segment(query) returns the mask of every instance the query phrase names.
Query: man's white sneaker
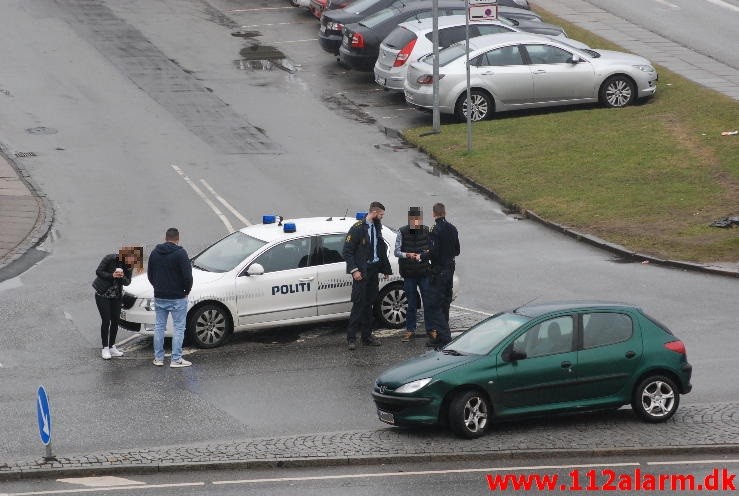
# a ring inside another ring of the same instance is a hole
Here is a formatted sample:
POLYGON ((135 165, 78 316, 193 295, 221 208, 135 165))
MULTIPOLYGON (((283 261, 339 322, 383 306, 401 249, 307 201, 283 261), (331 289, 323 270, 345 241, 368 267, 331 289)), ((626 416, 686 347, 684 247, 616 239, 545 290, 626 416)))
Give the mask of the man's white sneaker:
POLYGON ((188 367, 192 365, 192 363, 182 358, 180 358, 180 359, 176 361, 172 361, 170 365, 171 368, 177 368, 188 367))
POLYGON ((108 360, 111 359, 111 353, 109 348, 108 347, 104 347, 102 350, 101 355, 104 360, 108 360))
POLYGON ((153 364, 156 366, 163 366, 164 364, 164 363, 163 359, 156 359, 156 357, 153 361, 153 364))
POLYGON ((115 357, 120 357, 124 356, 124 353, 117 349, 116 346, 112 346, 109 350, 110 356, 115 357))

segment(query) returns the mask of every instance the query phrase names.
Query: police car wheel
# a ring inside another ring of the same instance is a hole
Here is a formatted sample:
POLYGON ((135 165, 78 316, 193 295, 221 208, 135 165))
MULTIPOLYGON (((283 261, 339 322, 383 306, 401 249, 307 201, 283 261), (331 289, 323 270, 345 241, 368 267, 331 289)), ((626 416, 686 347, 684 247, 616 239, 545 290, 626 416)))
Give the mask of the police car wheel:
POLYGON ((195 309, 188 320, 187 330, 190 341, 196 346, 200 348, 213 348, 222 345, 232 332, 232 326, 230 318, 222 307, 214 304, 207 304, 195 309))
POLYGON ((405 324, 406 318, 407 298, 404 290, 402 284, 390 284, 382 288, 379 293, 377 304, 375 305, 376 317, 382 327, 389 328, 402 328, 405 324))

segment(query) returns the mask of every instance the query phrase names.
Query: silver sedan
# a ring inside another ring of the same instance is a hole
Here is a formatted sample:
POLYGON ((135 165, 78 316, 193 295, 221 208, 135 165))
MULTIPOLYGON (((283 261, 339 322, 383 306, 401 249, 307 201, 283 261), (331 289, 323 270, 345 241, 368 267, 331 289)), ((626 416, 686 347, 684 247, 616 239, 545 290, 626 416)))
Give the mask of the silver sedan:
MULTIPOLYGON (((645 58, 627 53, 604 50, 578 49, 562 41, 542 36, 523 33, 506 33, 478 37, 470 40, 471 119, 477 121, 490 117, 492 113, 519 109, 599 102, 608 107, 624 107, 638 99, 650 97, 656 92, 657 71, 645 58)), ((458 120, 465 120, 467 110, 465 56, 465 45, 463 41, 441 51, 439 57, 439 77, 440 113, 456 114, 458 120)), ((408 70, 404 88, 406 101, 416 108, 431 109, 433 102, 432 88, 433 76, 431 55, 411 64, 408 70)))

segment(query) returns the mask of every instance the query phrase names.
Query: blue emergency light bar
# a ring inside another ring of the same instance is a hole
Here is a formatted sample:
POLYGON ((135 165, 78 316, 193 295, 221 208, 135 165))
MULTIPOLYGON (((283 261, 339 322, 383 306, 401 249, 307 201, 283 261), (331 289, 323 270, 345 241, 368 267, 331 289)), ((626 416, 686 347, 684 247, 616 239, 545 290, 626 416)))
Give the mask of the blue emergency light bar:
POLYGON ((265 224, 271 224, 276 222, 276 215, 263 215, 263 218, 262 223, 265 224))
POLYGON ((357 212, 355 216, 355 219, 358 220, 364 220, 366 217, 368 213, 366 212, 357 212))
POLYGON ((285 223, 283 227, 283 231, 286 233, 292 233, 296 232, 296 227, 295 223, 290 222, 286 223, 285 223))

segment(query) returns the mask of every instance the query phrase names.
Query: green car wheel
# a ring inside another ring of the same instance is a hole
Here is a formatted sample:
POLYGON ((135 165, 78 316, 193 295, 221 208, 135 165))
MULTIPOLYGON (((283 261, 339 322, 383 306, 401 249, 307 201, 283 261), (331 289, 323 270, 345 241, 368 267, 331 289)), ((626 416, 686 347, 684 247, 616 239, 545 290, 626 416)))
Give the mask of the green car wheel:
POLYGON ((471 439, 479 437, 485 434, 489 425, 491 411, 490 402, 484 394, 474 390, 469 390, 458 393, 451 402, 449 409, 449 424, 454 433, 459 437, 471 439))

